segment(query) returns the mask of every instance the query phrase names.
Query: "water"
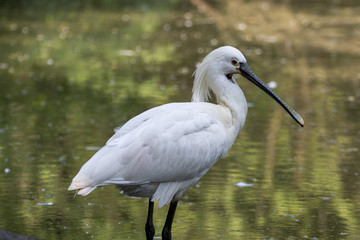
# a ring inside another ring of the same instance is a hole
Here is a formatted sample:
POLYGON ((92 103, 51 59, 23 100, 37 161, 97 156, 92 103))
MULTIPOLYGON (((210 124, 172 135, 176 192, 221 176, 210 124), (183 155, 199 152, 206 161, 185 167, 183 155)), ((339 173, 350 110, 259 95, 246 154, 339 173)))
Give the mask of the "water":
MULTIPOLYGON (((245 79, 238 77, 238 83, 244 91, 249 103, 249 112, 246 124, 228 155, 217 163, 195 186, 188 190, 180 202, 175 218, 173 233, 175 239, 357 239, 360 234, 360 154, 359 150, 360 128, 360 84, 359 5, 356 1, 262 1, 240 2, 234 1, 208 2, 194 0, 190 1, 131 1, 108 1, 104 3, 73 1, 52 2, 34 1, 25 4, 20 1, 5 1, 0 7, 0 228, 9 231, 42 239, 145 239, 144 228, 147 211, 147 199, 132 199, 121 195, 114 186, 101 187, 86 197, 76 197, 66 190, 76 172, 113 133, 113 129, 145 110, 163 103, 178 101, 187 101, 191 98, 192 74, 197 63, 212 49, 227 44, 237 47, 245 54, 251 67, 260 78, 274 87, 274 91, 305 118, 305 127, 301 128, 273 101, 245 79)), ((167 208, 155 209, 154 218, 158 238, 165 220, 167 208)))

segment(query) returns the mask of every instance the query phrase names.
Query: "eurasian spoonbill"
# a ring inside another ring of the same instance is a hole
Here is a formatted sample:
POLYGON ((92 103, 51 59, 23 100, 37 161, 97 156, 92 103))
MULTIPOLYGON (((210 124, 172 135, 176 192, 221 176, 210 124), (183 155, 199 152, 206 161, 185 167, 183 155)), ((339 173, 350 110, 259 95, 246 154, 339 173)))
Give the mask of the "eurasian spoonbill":
POLYGON ((159 200, 158 207, 160 208, 166 204, 171 203, 162 233, 162 239, 171 239, 171 228, 177 204, 184 192, 198 181, 211 167, 214 163, 228 152, 244 124, 248 109, 244 94, 233 77, 233 74, 240 74, 263 90, 282 106, 296 122, 303 126, 304 122, 300 115, 290 108, 251 71, 242 52, 230 46, 224 46, 213 51, 206 56, 194 73, 195 77, 191 102, 165 104, 146 111, 133 118, 123 125, 91 159, 84 164, 67 190, 76 190, 78 195, 86 196, 99 186, 114 184, 118 185, 126 195, 149 198, 148 216, 145 228, 147 239, 153 239, 155 232, 153 221, 153 212, 154 202, 159 200), (207 102, 210 96, 210 91, 214 94, 217 104, 207 102))

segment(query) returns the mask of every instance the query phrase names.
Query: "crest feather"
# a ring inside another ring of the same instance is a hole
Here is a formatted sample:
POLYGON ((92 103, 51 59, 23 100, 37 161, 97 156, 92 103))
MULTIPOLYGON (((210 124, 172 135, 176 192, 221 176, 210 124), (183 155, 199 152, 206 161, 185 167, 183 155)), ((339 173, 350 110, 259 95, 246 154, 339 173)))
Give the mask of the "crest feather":
POLYGON ((197 68, 193 74, 195 77, 192 92, 193 93, 192 98, 192 102, 205 102, 209 100, 210 96, 210 91, 209 87, 207 83, 207 71, 209 63, 209 61, 206 61, 209 55, 208 56, 204 58, 204 59, 197 68))

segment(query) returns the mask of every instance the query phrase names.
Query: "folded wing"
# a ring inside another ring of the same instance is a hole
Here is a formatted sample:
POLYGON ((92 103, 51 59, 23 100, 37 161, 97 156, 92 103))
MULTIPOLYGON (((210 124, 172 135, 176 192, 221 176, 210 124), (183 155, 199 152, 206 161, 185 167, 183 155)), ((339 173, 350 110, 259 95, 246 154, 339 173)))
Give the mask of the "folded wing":
POLYGON ((179 103, 173 103, 151 109, 135 117, 128 122, 111 137, 103 148, 98 151, 89 161, 85 163, 70 185, 69 190, 77 189, 79 195, 86 195, 98 186, 111 184, 132 185, 151 183, 176 182, 188 181, 193 179, 197 179, 207 172, 210 167, 227 152, 231 145, 227 142, 225 126, 216 115, 224 113, 219 112, 218 106, 206 103, 193 104, 179 103), (202 108, 214 108, 213 111, 201 111, 202 108))

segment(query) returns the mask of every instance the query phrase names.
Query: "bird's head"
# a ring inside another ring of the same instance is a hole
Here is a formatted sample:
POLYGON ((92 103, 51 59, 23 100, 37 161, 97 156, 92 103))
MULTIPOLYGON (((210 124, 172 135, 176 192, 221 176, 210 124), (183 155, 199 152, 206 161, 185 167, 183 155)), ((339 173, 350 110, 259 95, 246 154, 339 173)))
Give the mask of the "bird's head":
POLYGON ((210 95, 210 90, 216 90, 213 88, 219 88, 219 85, 232 83, 233 84, 237 84, 233 77, 233 74, 239 74, 241 75, 253 83, 265 92, 283 107, 290 115, 294 120, 302 126, 304 125, 304 121, 300 115, 286 104, 265 84, 254 74, 248 65, 244 55, 236 48, 229 46, 224 46, 214 50, 207 55, 194 73, 195 77, 193 91, 193 96, 192 101, 198 102, 201 101, 207 101, 210 95))
POLYGON ((240 73, 240 63, 246 63, 246 59, 240 51, 235 48, 228 46, 223 46, 212 51, 204 58, 202 62, 198 67, 194 74, 195 74, 195 81, 205 81, 209 78, 207 75, 211 74, 211 76, 221 74, 219 75, 226 76, 229 80, 233 80, 232 77, 233 74, 240 73))

